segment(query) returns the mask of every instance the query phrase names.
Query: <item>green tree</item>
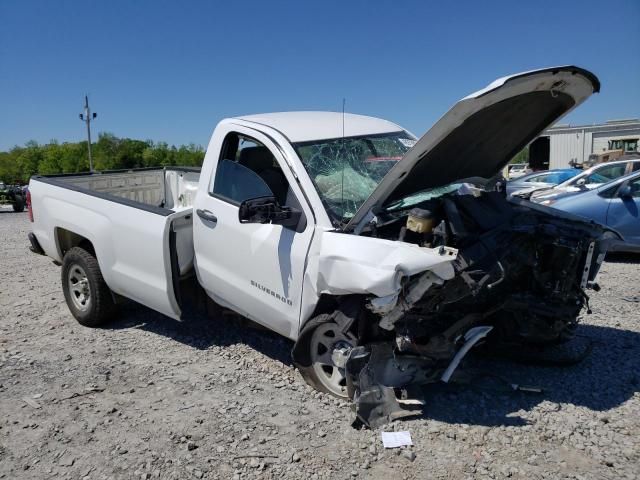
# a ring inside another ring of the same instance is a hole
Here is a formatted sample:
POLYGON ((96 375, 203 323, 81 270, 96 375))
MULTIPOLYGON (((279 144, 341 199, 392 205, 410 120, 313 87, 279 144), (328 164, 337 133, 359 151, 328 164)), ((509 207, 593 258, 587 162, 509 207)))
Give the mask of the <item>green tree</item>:
POLYGON ((61 167, 61 173, 74 173, 88 170, 88 152, 86 148, 86 143, 63 143, 60 147, 61 153, 61 159, 60 163, 61 167))
POLYGON ((148 146, 142 153, 142 159, 144 167, 150 167, 161 164, 161 158, 158 149, 151 146, 148 146))
POLYGON ((20 154, 17 158, 17 162, 21 172, 22 180, 26 181, 33 175, 38 173, 40 163, 43 159, 42 149, 40 147, 35 141, 29 141, 22 150, 20 154))
POLYGON ((17 147, 9 152, 0 152, 0 180, 6 184, 12 184, 22 179, 22 173, 17 161, 17 147))
POLYGON ((529 147, 527 146, 512 158, 512 159, 509 163, 513 164, 528 163, 529 159, 529 147))
POLYGON ((148 146, 146 142, 138 140, 128 139, 121 139, 119 142, 115 157, 116 168, 120 169, 139 168, 144 166, 143 153, 148 146))
POLYGON ((99 170, 108 170, 120 168, 117 164, 117 157, 120 146, 120 140, 111 133, 106 132, 99 134, 99 138, 94 147, 92 144, 92 153, 94 164, 94 169, 99 170))
POLYGON ((168 144, 165 142, 159 142, 152 146, 148 147, 148 151, 143 155, 144 166, 148 167, 159 166, 165 166, 170 165, 170 156, 168 144))
POLYGON ((56 174, 62 172, 62 159, 63 151, 57 141, 53 140, 48 144, 42 147, 41 146, 42 154, 42 158, 38 167, 38 173, 46 175, 49 174, 56 174))
MULTIPOLYGON (((144 141, 127 138, 119 138, 112 134, 105 132, 98 135, 98 141, 92 144, 92 151, 94 167, 98 171, 147 167, 174 166, 201 166, 204 158, 204 149, 192 143, 186 146, 170 146, 165 142, 144 141)), ((17 146, 6 152, 0 152, 0 179, 6 183, 13 183, 17 181, 28 181, 30 175, 85 172, 89 170, 87 142, 66 142, 61 144, 52 139, 48 144, 40 145, 33 141, 28 142, 25 146, 17 146)))

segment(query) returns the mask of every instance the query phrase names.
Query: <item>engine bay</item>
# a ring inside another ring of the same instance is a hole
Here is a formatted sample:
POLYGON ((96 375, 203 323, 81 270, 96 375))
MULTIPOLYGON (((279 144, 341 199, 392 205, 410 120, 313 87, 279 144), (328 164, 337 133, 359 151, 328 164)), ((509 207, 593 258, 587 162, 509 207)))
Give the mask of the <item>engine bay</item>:
POLYGON ((463 356, 477 344, 486 350, 510 348, 516 351, 524 345, 540 348, 565 342, 572 338, 582 309, 588 306, 587 288, 599 289, 593 281, 606 252, 604 229, 598 225, 556 214, 523 201, 507 201, 502 193, 465 187, 402 210, 382 212, 363 234, 385 239, 411 243, 427 248, 439 249, 443 255, 449 250, 457 249, 457 257, 452 263, 456 276, 444 281, 427 272, 404 279, 401 294, 390 298, 370 298, 366 304, 367 320, 360 323, 358 344, 346 362, 347 380, 359 420, 364 424, 375 426, 408 414, 395 400, 392 389, 438 381, 448 381, 463 356))

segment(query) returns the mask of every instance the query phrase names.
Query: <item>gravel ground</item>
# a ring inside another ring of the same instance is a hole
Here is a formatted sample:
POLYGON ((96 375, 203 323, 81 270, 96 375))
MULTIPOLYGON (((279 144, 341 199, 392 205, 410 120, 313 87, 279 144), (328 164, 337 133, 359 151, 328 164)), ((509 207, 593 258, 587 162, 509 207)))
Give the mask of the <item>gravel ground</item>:
POLYGON ((603 291, 592 294, 593 315, 585 315, 576 342, 593 340, 593 352, 580 365, 564 368, 535 367, 471 358, 465 365, 468 371, 497 372, 509 382, 544 387, 544 394, 511 393, 503 383, 490 378, 465 386, 430 388, 424 416, 372 431, 352 429, 350 405, 309 389, 289 361, 290 342, 271 333, 245 327, 232 318, 208 319, 196 316, 180 324, 137 305, 125 306, 116 322, 102 329, 83 328, 69 314, 60 288, 60 270, 48 258, 31 254, 27 248, 28 216, 0 210, 0 478, 85 478, 89 479, 152 478, 398 478, 552 478, 599 479, 637 478, 640 472, 640 308, 640 270, 637 256, 607 260, 599 279, 603 291), (415 446, 405 449, 383 450, 380 430, 410 430, 415 446))

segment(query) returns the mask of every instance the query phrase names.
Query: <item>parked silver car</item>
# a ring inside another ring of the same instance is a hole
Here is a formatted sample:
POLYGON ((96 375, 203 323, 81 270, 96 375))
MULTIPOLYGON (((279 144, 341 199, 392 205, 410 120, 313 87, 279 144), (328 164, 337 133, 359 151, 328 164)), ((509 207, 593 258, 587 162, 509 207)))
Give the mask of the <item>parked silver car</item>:
POLYGON ((511 196, 515 194, 523 194, 528 195, 537 190, 551 188, 572 178, 582 173, 582 170, 575 168, 569 168, 567 169, 558 169, 534 172, 510 181, 506 183, 506 190, 507 196, 511 196))

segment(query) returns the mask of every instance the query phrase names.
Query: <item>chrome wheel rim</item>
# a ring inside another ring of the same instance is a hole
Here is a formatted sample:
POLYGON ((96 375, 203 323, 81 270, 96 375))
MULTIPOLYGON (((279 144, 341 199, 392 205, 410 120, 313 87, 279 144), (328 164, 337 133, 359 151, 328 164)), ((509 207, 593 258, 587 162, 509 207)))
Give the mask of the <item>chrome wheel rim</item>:
POLYGON ((69 268, 68 279, 68 284, 70 296, 74 306, 81 311, 87 311, 91 305, 91 291, 89 281, 85 271, 81 266, 74 264, 69 268))
POLYGON ((350 341, 346 340, 336 324, 330 323, 326 323, 317 327, 312 335, 311 342, 311 353, 312 367, 317 377, 325 388, 336 396, 347 398, 347 393, 345 371, 344 364, 349 351, 354 347, 350 341), (337 358, 343 360, 337 362, 337 358))

